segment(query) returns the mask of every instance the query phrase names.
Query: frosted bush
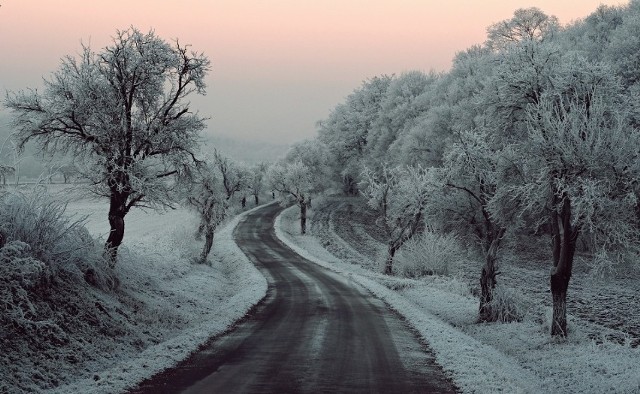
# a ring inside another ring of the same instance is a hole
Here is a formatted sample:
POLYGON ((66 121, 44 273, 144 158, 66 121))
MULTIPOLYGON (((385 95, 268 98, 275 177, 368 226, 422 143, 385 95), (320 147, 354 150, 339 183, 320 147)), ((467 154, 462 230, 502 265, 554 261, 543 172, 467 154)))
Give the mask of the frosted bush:
POLYGON ((457 269, 461 261, 465 255, 464 250, 458 238, 450 234, 427 231, 411 239, 404 244, 395 257, 396 264, 396 268, 401 275, 408 277, 419 277, 429 275, 439 275, 448 276, 453 274, 457 269))
POLYGON ((105 286, 112 282, 105 271, 106 267, 102 258, 101 247, 97 245, 84 226, 82 219, 73 219, 65 214, 66 204, 52 199, 42 191, 37 191, 30 194, 16 193, 7 193, 0 198, 0 230, 7 242, 20 241, 29 247, 29 256, 46 264, 52 275, 68 277, 75 280, 86 279, 95 285, 105 286))
POLYGON ((493 289, 491 302, 489 304, 490 315, 488 321, 507 322, 522 321, 529 308, 528 302, 522 293, 514 289, 502 285, 498 283, 498 285, 493 289))
POLYGON ((0 323, 4 332, 6 326, 13 323, 21 325, 35 317, 36 311, 29 297, 29 292, 33 291, 44 280, 46 267, 44 263, 29 257, 30 249, 29 244, 19 241, 9 241, 0 251, 0 309, 2 316, 0 323))

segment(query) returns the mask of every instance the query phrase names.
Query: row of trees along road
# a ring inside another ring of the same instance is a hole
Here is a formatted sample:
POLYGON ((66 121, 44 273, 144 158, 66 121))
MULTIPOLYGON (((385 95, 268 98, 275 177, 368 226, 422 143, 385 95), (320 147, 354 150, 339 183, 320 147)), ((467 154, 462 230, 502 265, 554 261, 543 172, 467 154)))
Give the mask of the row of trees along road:
MULTIPOLYGON (((44 91, 28 90, 8 93, 4 103, 13 113, 14 139, 21 149, 34 140, 44 152, 54 157, 73 158, 73 169, 92 186, 93 192, 109 199, 108 220, 111 228, 104 248, 111 264, 116 265, 118 249, 125 234, 125 218, 132 207, 167 208, 180 201, 185 201, 199 214, 201 221, 198 233, 206 238, 201 258, 204 262, 210 250, 215 228, 228 215, 229 201, 236 192, 253 193, 257 205, 266 169, 264 165, 249 168, 217 154, 208 162, 197 158, 199 132, 205 128, 205 119, 191 110, 186 99, 190 94, 205 94, 205 77, 210 70, 210 61, 203 54, 194 52, 177 41, 169 43, 156 36, 153 31, 145 34, 134 28, 116 32, 112 44, 97 53, 85 46, 78 57, 66 56, 59 67, 45 82, 44 91)), ((3 180, 8 171, 2 169, 3 180)))
POLYGON ((205 236, 205 242, 199 260, 205 262, 212 248, 215 230, 221 223, 235 212, 232 205, 232 199, 237 193, 241 195, 240 203, 243 209, 246 205, 246 195, 252 195, 256 206, 260 203, 259 199, 266 187, 264 179, 267 169, 267 165, 263 163, 249 166, 234 161, 215 151, 212 159, 200 162, 196 164, 194 173, 189 177, 184 179, 183 191, 185 200, 190 208, 198 214, 200 221, 196 235, 196 239, 205 236))
MULTIPOLYGON (((496 319, 491 304, 499 270, 497 263, 505 239, 519 240, 549 236, 550 284, 553 306, 552 335, 567 335, 566 298, 578 241, 599 264, 630 264, 637 259, 639 242, 640 116, 640 35, 640 2, 635 0, 625 7, 599 7, 591 16, 562 28, 556 19, 535 8, 516 10, 512 18, 489 26, 487 41, 456 54, 451 70, 445 73, 408 72, 398 76, 379 76, 367 80, 318 124, 319 136, 303 150, 312 164, 305 164, 300 154, 289 158, 286 165, 300 169, 304 164, 312 177, 298 176, 309 191, 322 173, 314 169, 319 157, 325 157, 325 187, 338 183, 346 194, 363 194, 388 235, 388 254, 384 272, 392 274, 394 255, 403 244, 425 228, 455 235, 477 245, 486 258, 479 279, 481 291, 478 317, 484 321, 496 319)), ((296 197, 304 218, 305 210, 302 194, 283 184, 275 188, 296 197)))

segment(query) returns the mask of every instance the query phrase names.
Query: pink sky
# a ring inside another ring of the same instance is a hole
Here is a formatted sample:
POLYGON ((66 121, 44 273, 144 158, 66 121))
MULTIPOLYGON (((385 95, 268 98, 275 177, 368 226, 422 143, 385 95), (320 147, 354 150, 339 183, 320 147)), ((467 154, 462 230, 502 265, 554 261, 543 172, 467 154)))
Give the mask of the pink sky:
POLYGON ((331 109, 364 80, 375 75, 396 73, 416 69, 425 71, 448 69, 455 53, 485 40, 486 26, 512 16, 514 9, 535 6, 548 14, 557 16, 563 24, 588 15, 600 4, 617 5, 628 1, 574 0, 319 0, 181 0, 0 0, 0 50, 3 59, 0 63, 0 88, 13 90, 40 86, 42 77, 56 69, 62 56, 79 52, 81 40, 98 50, 108 44, 116 29, 125 29, 132 25, 144 31, 154 28, 157 34, 166 39, 177 38, 209 56, 213 65, 207 97, 192 100, 201 113, 211 117, 208 131, 224 135, 278 142, 291 142, 315 136, 315 121, 325 118, 331 109))

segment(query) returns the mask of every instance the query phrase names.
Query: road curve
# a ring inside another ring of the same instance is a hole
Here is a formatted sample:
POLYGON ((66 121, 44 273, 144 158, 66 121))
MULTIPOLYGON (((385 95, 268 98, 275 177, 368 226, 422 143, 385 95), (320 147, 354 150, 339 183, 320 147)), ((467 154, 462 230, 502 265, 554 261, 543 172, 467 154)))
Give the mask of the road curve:
POLYGON ((340 392, 387 393, 453 393, 456 389, 435 363, 428 350, 402 320, 371 294, 348 279, 327 270, 302 258, 277 239, 273 229, 273 221, 282 208, 273 204, 250 213, 237 227, 234 234, 240 248, 267 278, 269 286, 266 298, 251 311, 247 317, 232 330, 214 339, 181 364, 142 383, 133 393, 292 393, 340 392))

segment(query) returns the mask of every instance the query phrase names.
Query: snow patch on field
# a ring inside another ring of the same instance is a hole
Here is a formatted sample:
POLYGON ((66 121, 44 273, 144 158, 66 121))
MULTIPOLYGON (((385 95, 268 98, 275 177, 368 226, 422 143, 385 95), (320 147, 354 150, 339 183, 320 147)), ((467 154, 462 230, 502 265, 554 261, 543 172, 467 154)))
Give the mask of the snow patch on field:
MULTIPOLYGON (((331 241, 334 245, 347 241, 339 238, 321 239, 311 235, 298 235, 295 210, 288 208, 276 219, 276 233, 280 239, 304 257, 334 271, 344 274, 365 287, 406 318, 432 348, 438 361, 462 391, 472 393, 599 393, 603 392, 640 393, 640 349, 607 341, 598 344, 589 338, 574 323, 572 334, 567 341, 554 341, 549 337, 548 323, 549 317, 534 317, 518 323, 500 324, 476 324, 478 300, 464 291, 464 284, 453 278, 434 276, 418 280, 391 277, 363 268, 363 264, 349 264, 331 254, 322 246, 331 241)), ((351 247, 342 252, 354 251, 351 247)))

